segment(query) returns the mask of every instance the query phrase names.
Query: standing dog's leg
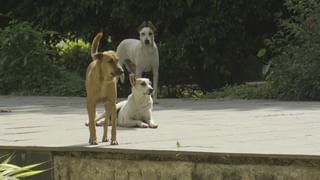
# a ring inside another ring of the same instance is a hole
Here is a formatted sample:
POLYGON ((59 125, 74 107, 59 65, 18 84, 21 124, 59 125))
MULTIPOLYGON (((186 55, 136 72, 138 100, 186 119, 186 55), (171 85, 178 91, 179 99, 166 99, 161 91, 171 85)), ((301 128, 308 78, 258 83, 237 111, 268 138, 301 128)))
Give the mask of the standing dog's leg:
POLYGON ((116 134, 117 121, 116 117, 117 119, 116 115, 117 117, 116 107, 116 103, 114 102, 110 102, 109 104, 111 108, 110 107, 111 113, 112 126, 111 135, 111 145, 118 145, 116 134))
POLYGON ((87 102, 87 108, 89 119, 89 129, 90 135, 89 140, 89 144, 93 145, 97 145, 98 144, 97 142, 96 131, 95 116, 96 112, 94 111, 96 111, 96 107, 95 103, 93 103, 87 102))
POLYGON ((111 109, 111 103, 108 103, 108 101, 105 105, 105 116, 104 127, 104 131, 103 135, 102 142, 108 142, 108 131, 109 121, 111 109))
POLYGON ((156 105, 157 104, 159 103, 157 98, 158 82, 159 75, 158 72, 158 67, 154 67, 153 70, 153 86, 154 90, 153 97, 153 101, 156 105))

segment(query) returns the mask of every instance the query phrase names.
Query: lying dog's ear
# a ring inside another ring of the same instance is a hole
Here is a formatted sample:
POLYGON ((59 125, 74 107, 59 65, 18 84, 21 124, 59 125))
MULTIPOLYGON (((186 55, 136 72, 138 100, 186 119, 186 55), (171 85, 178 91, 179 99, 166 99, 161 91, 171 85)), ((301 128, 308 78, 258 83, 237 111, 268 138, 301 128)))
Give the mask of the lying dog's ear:
POLYGON ((140 26, 139 26, 137 30, 138 32, 139 33, 141 29, 147 26, 147 22, 145 21, 143 21, 140 26))
POLYGON ((97 52, 99 53, 96 53, 93 55, 94 59, 98 60, 102 60, 103 58, 103 53, 97 52))
POLYGON ((131 86, 134 86, 136 82, 136 76, 134 74, 130 74, 129 77, 130 82, 131 86))
POLYGON ((153 30, 155 33, 157 30, 157 29, 151 21, 148 21, 147 24, 147 26, 153 30))

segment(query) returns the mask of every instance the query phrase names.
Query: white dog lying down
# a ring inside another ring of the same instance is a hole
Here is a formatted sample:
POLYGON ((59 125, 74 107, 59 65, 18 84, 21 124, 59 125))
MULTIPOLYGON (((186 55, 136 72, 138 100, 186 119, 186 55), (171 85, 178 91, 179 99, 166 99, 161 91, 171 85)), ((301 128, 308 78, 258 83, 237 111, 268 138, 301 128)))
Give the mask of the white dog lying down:
MULTIPOLYGON (((130 83, 132 87, 132 93, 128 96, 128 100, 122 101, 117 104, 118 118, 117 122, 119 126, 127 127, 156 128, 159 126, 153 122, 152 115, 151 116, 153 105, 153 101, 151 95, 153 91, 150 80, 147 78, 136 78, 132 73, 129 78, 130 79, 130 83)), ((98 125, 103 125, 104 121, 99 122, 99 120, 104 119, 105 113, 104 112, 101 116, 96 119, 98 125)))

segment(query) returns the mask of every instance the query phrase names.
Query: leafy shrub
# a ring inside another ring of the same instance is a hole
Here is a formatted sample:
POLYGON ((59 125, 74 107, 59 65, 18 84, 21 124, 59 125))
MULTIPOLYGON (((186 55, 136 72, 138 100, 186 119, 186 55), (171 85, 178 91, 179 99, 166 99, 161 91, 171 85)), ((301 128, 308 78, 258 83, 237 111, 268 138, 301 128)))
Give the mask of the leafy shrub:
POLYGON ((246 84, 238 85, 228 85, 218 90, 211 92, 207 93, 204 97, 209 98, 222 98, 241 99, 269 99, 274 97, 273 94, 270 83, 263 83, 265 84, 254 85, 256 86, 246 84))
POLYGON ((16 22, 11 22, 10 25, 0 30, 0 94, 9 94, 11 93, 23 95, 66 95, 70 96, 75 95, 84 95, 84 87, 83 78, 74 74, 67 72, 62 68, 55 65, 51 64, 48 56, 50 52, 47 45, 44 41, 44 37, 47 33, 34 29, 29 23, 25 22, 20 23, 16 22))
POLYGON ((204 92, 198 85, 194 84, 187 84, 181 85, 181 84, 179 85, 174 85, 176 86, 170 85, 164 85, 159 88, 159 97, 174 98, 200 98, 204 96, 204 92))
POLYGON ((56 48, 60 57, 55 63, 62 66, 66 68, 67 71, 77 72, 78 73, 83 77, 84 77, 86 70, 87 67, 91 61, 90 56, 90 44, 81 39, 76 39, 78 40, 72 40, 60 41, 56 46, 56 48))
POLYGON ((48 52, 45 44, 43 40, 44 33, 36 30, 31 27, 29 23, 25 22, 19 23, 15 22, 11 22, 11 24, 3 29, 0 29, 0 89, 1 93, 9 93, 13 91, 28 90, 32 91, 35 93, 46 87, 50 86, 50 82, 55 77, 58 72, 50 63, 48 57, 48 52))
POLYGON ((63 70, 61 70, 58 77, 54 80, 53 81, 51 86, 49 90, 46 90, 47 93, 43 94, 45 95, 64 96, 85 96, 85 91, 84 80, 83 78, 78 75, 80 74, 70 72, 63 70))
POLYGON ((280 21, 280 29, 276 34, 270 46, 275 57, 271 59, 272 65, 270 79, 274 81, 273 86, 276 92, 276 94, 279 98, 293 100, 320 100, 320 50, 320 2, 313 0, 299 1, 301 0, 286 0, 285 4, 291 17, 280 21))
POLYGON ((202 89, 207 90, 221 87, 226 84, 240 83, 248 80, 244 73, 248 72, 248 67, 253 67, 251 63, 247 63, 249 58, 253 56, 262 45, 262 40, 275 32, 274 14, 281 9, 283 0, 241 0, 237 1, 231 0, 204 0, 200 2, 193 0, 178 0, 174 1, 166 0, 158 1, 143 0, 138 3, 134 0, 121 1, 101 0, 72 1, 68 0, 44 1, 25 0, 23 1, 5 1, 3 7, 15 7, 13 8, 4 8, 4 12, 9 12, 15 18, 29 21, 35 23, 43 28, 57 31, 63 34, 71 33, 90 41, 95 33, 102 30, 108 35, 112 35, 114 40, 111 44, 107 44, 107 49, 115 49, 121 40, 127 38, 139 38, 135 28, 144 20, 152 20, 158 28, 156 39, 159 46, 160 56, 160 84, 165 85, 188 84, 198 84, 202 89))

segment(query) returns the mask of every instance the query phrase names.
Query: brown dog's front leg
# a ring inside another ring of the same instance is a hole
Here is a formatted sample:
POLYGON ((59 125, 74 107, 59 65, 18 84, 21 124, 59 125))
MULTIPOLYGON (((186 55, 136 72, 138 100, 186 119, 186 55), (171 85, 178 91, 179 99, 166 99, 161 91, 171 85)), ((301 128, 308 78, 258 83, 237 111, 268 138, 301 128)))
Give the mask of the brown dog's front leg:
POLYGON ((112 123, 111 138, 111 145, 118 145, 117 139, 116 135, 117 136, 116 132, 117 124, 116 108, 116 106, 115 102, 111 103, 110 102, 111 110, 111 115, 112 123))
POLYGON ((111 112, 110 114, 111 110, 110 103, 107 102, 105 105, 105 115, 104 130, 102 142, 106 142, 110 141, 108 139, 108 132, 109 120, 110 116, 111 112))
POLYGON ((87 108, 89 119, 89 129, 90 135, 89 140, 89 144, 93 145, 97 145, 98 144, 96 135, 96 131, 95 116, 96 105, 93 103, 91 103, 87 102, 87 108))

